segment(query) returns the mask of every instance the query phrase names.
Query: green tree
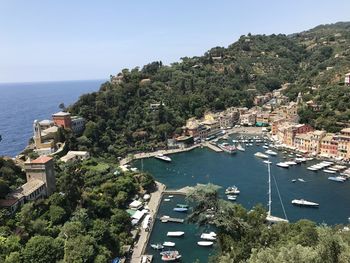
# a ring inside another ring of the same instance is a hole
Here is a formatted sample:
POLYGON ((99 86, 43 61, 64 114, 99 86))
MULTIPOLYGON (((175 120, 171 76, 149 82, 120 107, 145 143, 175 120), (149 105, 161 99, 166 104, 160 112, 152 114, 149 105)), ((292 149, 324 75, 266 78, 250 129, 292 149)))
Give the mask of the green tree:
POLYGON ((33 263, 40 263, 55 262, 63 258, 63 241, 60 239, 56 239, 56 240, 51 237, 45 236, 33 236, 27 243, 23 251, 23 256, 24 262, 33 263))
POLYGON ((84 236, 80 235, 73 238, 69 238, 66 242, 65 248, 64 251, 64 262, 71 263, 88 263, 93 262, 97 252, 96 249, 96 243, 94 239, 90 236, 84 236), (79 246, 76 245, 79 244, 79 246))

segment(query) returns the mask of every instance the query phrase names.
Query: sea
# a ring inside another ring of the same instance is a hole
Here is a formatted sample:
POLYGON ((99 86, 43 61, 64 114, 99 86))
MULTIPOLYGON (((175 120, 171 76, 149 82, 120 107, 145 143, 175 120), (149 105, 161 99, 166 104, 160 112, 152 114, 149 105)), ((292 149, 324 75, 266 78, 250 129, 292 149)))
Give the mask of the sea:
MULTIPOLYGON (((255 157, 253 153, 266 151, 261 145, 254 145, 246 148, 246 152, 237 152, 234 156, 224 152, 218 153, 206 148, 197 148, 191 151, 170 155, 173 162, 169 163, 153 158, 135 161, 133 165, 138 168, 151 173, 157 181, 165 184, 168 189, 177 189, 187 186, 211 183, 221 186, 219 191, 221 198, 226 199, 224 192, 227 187, 235 185, 241 190, 236 202, 242 205, 249 210, 259 203, 267 209, 268 197, 268 173, 267 166, 262 159, 255 157)), ((285 217, 283 206, 290 223, 302 219, 308 219, 320 224, 326 224, 331 225, 348 223, 350 215, 350 182, 341 183, 328 180, 329 174, 322 171, 314 172, 306 169, 307 167, 321 161, 315 160, 285 168, 276 167, 276 163, 290 159, 290 153, 285 154, 280 151, 276 157, 271 157, 272 195, 272 215, 281 217, 285 217), (319 203, 319 208, 298 207, 291 204, 292 199, 303 199, 319 203), (280 191, 281 202, 277 191, 280 191)), ((201 262, 207 262, 209 256, 215 254, 215 248, 204 248, 197 245, 201 233, 207 231, 190 224, 162 223, 156 218, 155 225, 147 248, 147 252, 154 255, 155 262, 161 262, 159 253, 149 246, 153 243, 161 243, 165 241, 172 241, 176 243, 175 248, 183 255, 182 262, 193 262, 197 260, 201 262), (170 239, 165 235, 169 231, 185 231, 184 237, 170 239)), ((167 215, 185 218, 187 216, 171 211, 180 200, 172 200, 167 203, 163 200, 157 217, 167 215)))
POLYGON ((0 134, 2 138, 0 142, 0 156, 8 156, 13 157, 19 154, 27 145, 29 140, 33 135, 33 120, 51 119, 51 115, 56 112, 60 111, 59 104, 63 103, 67 106, 75 102, 82 94, 97 91, 102 83, 107 80, 83 80, 81 81, 38 82, 22 83, 0 83, 0 134))

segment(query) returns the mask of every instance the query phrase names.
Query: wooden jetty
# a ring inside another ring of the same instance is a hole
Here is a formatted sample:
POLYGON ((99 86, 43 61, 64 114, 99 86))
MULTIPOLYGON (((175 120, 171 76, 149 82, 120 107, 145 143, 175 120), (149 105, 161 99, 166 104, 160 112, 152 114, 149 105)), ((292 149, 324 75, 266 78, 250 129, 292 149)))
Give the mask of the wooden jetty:
POLYGON ((161 216, 163 217, 160 217, 161 222, 165 223, 170 222, 179 223, 183 223, 184 221, 184 219, 176 218, 169 217, 165 216, 161 216))

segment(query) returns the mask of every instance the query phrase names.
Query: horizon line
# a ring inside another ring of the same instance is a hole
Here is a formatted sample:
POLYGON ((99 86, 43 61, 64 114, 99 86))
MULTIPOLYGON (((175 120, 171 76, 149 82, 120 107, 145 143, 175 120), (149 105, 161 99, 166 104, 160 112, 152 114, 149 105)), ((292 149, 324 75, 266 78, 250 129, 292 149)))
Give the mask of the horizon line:
POLYGON ((44 83, 61 82, 71 82, 88 81, 106 81, 110 78, 97 78, 95 79, 76 79, 58 80, 43 80, 25 81, 21 81, 17 82, 13 81, 6 81, 4 82, 0 81, 0 85, 5 84, 22 84, 39 83, 44 83))

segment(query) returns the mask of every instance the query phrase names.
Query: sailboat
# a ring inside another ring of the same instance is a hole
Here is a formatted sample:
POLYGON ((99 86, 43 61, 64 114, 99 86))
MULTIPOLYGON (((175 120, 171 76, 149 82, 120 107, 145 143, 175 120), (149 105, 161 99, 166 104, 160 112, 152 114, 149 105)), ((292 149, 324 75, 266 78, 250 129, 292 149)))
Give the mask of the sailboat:
POLYGON ((267 215, 266 220, 268 223, 277 223, 284 222, 288 223, 289 221, 286 219, 278 217, 271 215, 271 208, 272 204, 271 193, 271 176, 270 167, 270 163, 267 164, 268 168, 268 182, 269 188, 268 195, 269 193, 268 209, 269 207, 267 215))

